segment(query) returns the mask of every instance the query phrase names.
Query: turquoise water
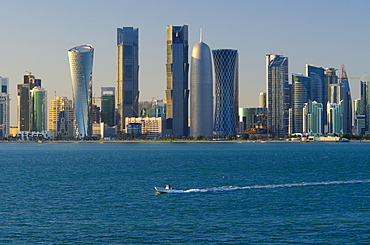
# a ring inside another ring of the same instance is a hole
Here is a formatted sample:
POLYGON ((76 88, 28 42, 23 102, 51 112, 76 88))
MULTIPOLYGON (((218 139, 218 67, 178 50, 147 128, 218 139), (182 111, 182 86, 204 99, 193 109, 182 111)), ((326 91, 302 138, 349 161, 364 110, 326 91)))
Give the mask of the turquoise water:
POLYGON ((0 145, 0 187, 0 243, 93 244, 296 244, 367 244, 370 240, 370 144, 364 143, 125 143, 73 143, 37 144, 5 143, 0 145), (155 195, 154 186, 162 187, 167 184, 184 191, 184 193, 155 195))

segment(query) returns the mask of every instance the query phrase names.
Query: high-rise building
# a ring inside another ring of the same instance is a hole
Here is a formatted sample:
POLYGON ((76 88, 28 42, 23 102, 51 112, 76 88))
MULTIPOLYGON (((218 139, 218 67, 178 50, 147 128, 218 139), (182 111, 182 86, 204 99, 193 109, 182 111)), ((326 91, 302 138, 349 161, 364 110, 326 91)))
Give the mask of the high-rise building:
POLYGON ((293 129, 292 133, 302 133, 303 131, 303 110, 304 104, 308 102, 311 97, 310 82, 311 81, 310 77, 304 76, 300 74, 292 74, 293 96, 293 113, 292 117, 293 121, 293 129))
POLYGON ((212 50, 214 64, 215 74, 216 100, 214 126, 213 130, 217 136, 224 137, 228 135, 237 133, 238 107, 238 51, 230 49, 220 49, 216 50, 212 50))
POLYGON ((331 134, 344 134, 343 125, 344 104, 342 100, 339 104, 333 103, 327 103, 327 115, 328 133, 331 134))
POLYGON ((320 135, 322 134, 322 124, 323 120, 322 119, 323 111, 323 107, 322 103, 318 103, 314 101, 309 100, 308 102, 304 104, 303 111, 303 133, 311 135, 317 134, 320 135))
POLYGON ((269 54, 266 57, 266 86, 267 94, 268 122, 268 130, 271 135, 281 136, 288 133, 288 111, 290 107, 290 92, 288 72, 288 57, 284 57, 283 55, 269 54))
POLYGON ((204 136, 211 136, 213 133, 213 90, 212 67, 212 60, 210 47, 201 40, 194 46, 192 51, 190 79, 190 120, 191 118, 190 127, 190 135, 194 137, 201 135, 204 136))
POLYGON ((138 37, 139 29, 131 27, 125 27, 121 28, 117 28, 117 106, 119 121, 118 129, 121 133, 125 127, 125 117, 138 117, 139 85, 138 86, 139 74, 139 50, 138 37))
POLYGON ((40 87, 35 86, 30 92, 30 131, 39 131, 37 132, 46 131, 47 129, 47 112, 46 93, 45 89, 40 87))
POLYGON ((49 130, 52 131, 57 138, 61 138, 70 139, 75 137, 74 117, 75 117, 72 100, 67 99, 67 97, 54 97, 56 98, 50 101, 49 113, 48 118, 49 116, 49 130))
POLYGON ((361 105, 360 107, 361 115, 365 115, 365 134, 369 133, 370 129, 370 74, 364 74, 361 78, 360 84, 361 100, 361 105))
POLYGON ((189 132, 188 125, 188 100, 189 96, 188 81, 188 72, 189 68, 188 59, 188 25, 179 26, 167 25, 166 28, 166 33, 167 47, 166 45, 167 55, 166 72, 167 76, 166 97, 167 101, 166 126, 169 132, 175 137, 188 136, 189 132))
POLYGON ((94 50, 93 46, 87 44, 72 48, 68 51, 70 68, 72 84, 73 105, 75 112, 75 116, 76 138, 82 138, 87 136, 91 136, 92 132, 92 80, 93 58, 94 50))
POLYGON ((352 133, 352 126, 353 122, 352 115, 352 100, 349 83, 348 77, 346 71, 344 64, 342 64, 341 71, 340 81, 341 87, 343 90, 342 95, 343 93, 343 97, 342 99, 344 104, 343 107, 344 105, 343 132, 346 133, 352 133))
POLYGON ((258 108, 239 108, 239 131, 242 135, 242 133, 255 134, 266 134, 267 124, 267 108, 260 107, 258 108))
POLYGON ((310 79, 310 88, 311 100, 316 101, 319 103, 324 103, 325 85, 325 69, 322 67, 306 64, 306 76, 311 78, 310 79))
POLYGON ((101 90, 101 122, 105 123, 106 124, 110 127, 112 127, 116 125, 115 118, 116 120, 115 99, 115 88, 113 87, 102 87, 101 90))
POLYGON ((261 108, 265 108, 267 107, 266 102, 266 92, 261 92, 259 95, 259 107, 261 108))
POLYGON ((0 77, 0 137, 5 137, 9 135, 10 134, 9 130, 10 128, 10 104, 9 83, 9 79, 4 77, 0 77))
POLYGON ((30 71, 28 75, 24 75, 23 83, 17 85, 18 102, 17 113, 17 117, 18 131, 30 131, 30 92, 35 86, 36 80, 37 80, 37 84, 40 88, 41 84, 41 80, 40 79, 35 79, 35 78, 30 71))

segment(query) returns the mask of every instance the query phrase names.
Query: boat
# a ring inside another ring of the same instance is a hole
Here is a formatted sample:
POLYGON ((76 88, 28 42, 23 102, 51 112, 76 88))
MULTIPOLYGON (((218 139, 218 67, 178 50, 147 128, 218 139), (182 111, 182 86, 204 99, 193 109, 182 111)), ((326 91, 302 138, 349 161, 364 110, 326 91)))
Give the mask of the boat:
POLYGON ((173 188, 168 188, 154 187, 154 189, 155 189, 157 193, 161 194, 168 193, 182 193, 185 191, 181 190, 177 190, 173 188))

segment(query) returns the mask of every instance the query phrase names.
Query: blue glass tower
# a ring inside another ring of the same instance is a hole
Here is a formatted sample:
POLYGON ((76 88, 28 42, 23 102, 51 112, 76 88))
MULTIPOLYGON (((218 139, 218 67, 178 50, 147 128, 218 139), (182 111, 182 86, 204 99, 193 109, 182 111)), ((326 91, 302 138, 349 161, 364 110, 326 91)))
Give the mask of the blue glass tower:
POLYGON ((238 51, 229 49, 220 49, 216 50, 212 50, 213 58, 214 62, 215 76, 216 98, 215 113, 214 130, 217 135, 224 137, 230 134, 236 134, 236 130, 238 110, 238 51))
POLYGON ((302 75, 300 74, 292 74, 293 96, 293 133, 302 133, 303 131, 303 110, 304 104, 309 102, 310 96, 310 78, 302 75))
POLYGON ((75 111, 75 116, 76 138, 82 138, 86 136, 91 136, 92 132, 92 78, 93 58, 94 50, 93 46, 89 45, 83 45, 72 48, 68 51, 72 84, 73 104, 75 111))

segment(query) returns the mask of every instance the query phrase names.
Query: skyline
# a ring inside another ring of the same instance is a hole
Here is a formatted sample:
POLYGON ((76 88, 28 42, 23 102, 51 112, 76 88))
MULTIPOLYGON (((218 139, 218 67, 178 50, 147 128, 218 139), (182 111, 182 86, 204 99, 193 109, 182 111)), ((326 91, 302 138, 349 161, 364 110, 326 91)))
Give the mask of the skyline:
MULTIPOLYGON (((229 2, 217 1, 188 1, 186 6, 180 2, 162 1, 111 1, 104 3, 97 1, 62 2, 52 1, 47 2, 39 1, 29 4, 25 1, 5 2, 0 3, 0 7, 4 10, 1 23, 3 40, 0 49, 0 76, 9 78, 9 85, 11 97, 11 125, 16 126, 16 85, 20 83, 27 71, 32 71, 33 75, 41 79, 48 94, 47 102, 49 106, 55 90, 57 96, 66 96, 71 100, 72 92, 67 52, 70 47, 88 43, 95 47, 93 75, 93 95, 99 96, 101 87, 116 86, 116 29, 125 26, 134 26, 139 28, 139 81, 140 101, 155 99, 165 99, 166 79, 166 25, 189 25, 189 56, 194 45, 199 42, 199 29, 203 28, 203 39, 212 50, 225 48, 239 50, 239 107, 257 107, 259 92, 266 92, 265 77, 265 56, 269 53, 282 54, 289 58, 289 81, 292 73, 304 73, 305 64, 339 69, 344 63, 349 77, 360 77, 370 70, 370 61, 366 60, 368 46, 366 29, 370 19, 367 15, 366 10, 370 3, 366 1, 356 1, 349 3, 345 1, 311 1, 309 6, 301 2, 289 1, 278 2, 270 1, 237 1, 229 2)), ((353 100, 359 97, 359 79, 349 79, 353 100)))

